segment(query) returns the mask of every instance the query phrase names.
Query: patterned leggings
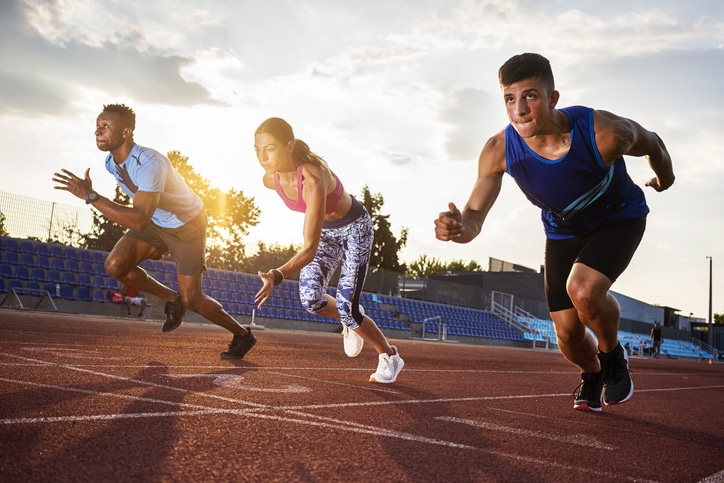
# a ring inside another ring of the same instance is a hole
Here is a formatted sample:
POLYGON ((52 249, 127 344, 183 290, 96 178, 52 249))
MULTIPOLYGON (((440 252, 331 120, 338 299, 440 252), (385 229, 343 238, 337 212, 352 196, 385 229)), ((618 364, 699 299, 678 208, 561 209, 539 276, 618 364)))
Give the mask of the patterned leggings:
POLYGON ((303 307, 308 311, 316 314, 327 305, 326 293, 331 277, 341 262, 341 272, 336 294, 336 304, 342 324, 353 329, 358 328, 363 318, 359 308, 359 301, 368 268, 374 233, 372 221, 367 211, 347 225, 337 228, 323 228, 318 248, 313 261, 300 270, 300 299, 303 307))

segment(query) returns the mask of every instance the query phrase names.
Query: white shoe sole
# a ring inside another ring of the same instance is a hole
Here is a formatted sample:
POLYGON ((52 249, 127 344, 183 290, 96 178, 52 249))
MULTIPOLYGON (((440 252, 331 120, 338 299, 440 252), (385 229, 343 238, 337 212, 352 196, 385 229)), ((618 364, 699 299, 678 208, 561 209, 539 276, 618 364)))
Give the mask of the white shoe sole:
POLYGON ((361 352, 363 348, 364 344, 364 339, 357 334, 354 330, 344 326, 343 330, 344 344, 344 350, 346 355, 351 358, 357 357, 361 352))
POLYGON ((404 360, 398 356, 399 362, 398 368, 396 372, 392 378, 387 378, 377 373, 373 373, 370 377, 369 382, 385 384, 390 384, 395 382, 397 377, 404 367, 404 360))

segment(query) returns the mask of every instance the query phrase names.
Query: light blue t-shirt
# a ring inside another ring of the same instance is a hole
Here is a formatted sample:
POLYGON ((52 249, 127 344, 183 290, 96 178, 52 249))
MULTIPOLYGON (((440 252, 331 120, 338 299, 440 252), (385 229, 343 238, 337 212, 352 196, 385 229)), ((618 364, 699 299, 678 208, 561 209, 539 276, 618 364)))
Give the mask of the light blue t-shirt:
POLYGON ((203 204, 201 200, 187 185, 179 173, 175 170, 166 156, 150 148, 143 147, 136 144, 132 149, 127 159, 121 164, 116 163, 111 153, 105 158, 105 167, 115 178, 121 189, 132 199, 137 191, 152 192, 161 192, 159 205, 152 216, 153 223, 164 228, 177 228, 189 222, 200 213, 203 208, 203 204))

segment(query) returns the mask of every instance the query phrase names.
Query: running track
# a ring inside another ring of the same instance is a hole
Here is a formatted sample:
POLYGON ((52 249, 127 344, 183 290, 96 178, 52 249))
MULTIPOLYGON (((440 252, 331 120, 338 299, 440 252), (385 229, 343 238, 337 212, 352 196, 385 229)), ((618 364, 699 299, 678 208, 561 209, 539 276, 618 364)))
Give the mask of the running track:
POLYGON ((407 364, 394 386, 369 384, 367 379, 376 366, 376 354, 367 346, 355 360, 344 356, 340 334, 274 330, 257 330, 258 345, 241 361, 220 360, 218 354, 231 339, 224 330, 205 324, 185 324, 173 333, 161 334, 159 321, 143 321, 0 309, 0 482, 165 481, 267 481, 293 482, 366 481, 411 482, 559 482, 564 481, 711 482, 724 480, 724 364, 632 358, 631 365, 636 391, 631 401, 596 414, 573 411, 571 393, 578 381, 577 371, 559 353, 411 340, 393 340, 407 364))

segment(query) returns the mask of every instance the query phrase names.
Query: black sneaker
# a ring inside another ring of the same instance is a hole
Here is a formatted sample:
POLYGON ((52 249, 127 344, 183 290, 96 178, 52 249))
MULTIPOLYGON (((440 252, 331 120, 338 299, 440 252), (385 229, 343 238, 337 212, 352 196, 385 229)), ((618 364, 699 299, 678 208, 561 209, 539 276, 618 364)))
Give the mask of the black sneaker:
POLYGON ((599 412, 602 410, 601 403, 601 395, 603 387, 603 371, 596 373, 581 372, 581 377, 582 381, 573 393, 574 403, 574 409, 582 411, 590 411, 599 412))
POLYGON ((252 335, 251 330, 247 328, 248 334, 244 336, 238 335, 234 335, 229 347, 228 351, 222 352, 219 354, 222 359, 242 359, 246 354, 255 344, 257 339, 252 335))
POLYGON ((603 401, 605 405, 613 405, 622 403, 627 401, 632 397, 634 390, 634 386, 629 373, 628 366, 628 356, 619 343, 614 350, 608 353, 599 352, 598 355, 604 375, 603 388, 603 401))
POLYGON ((166 302, 165 307, 166 320, 162 328, 162 332, 169 332, 178 328, 181 324, 183 316, 186 311, 186 309, 180 296, 173 302, 166 302))

